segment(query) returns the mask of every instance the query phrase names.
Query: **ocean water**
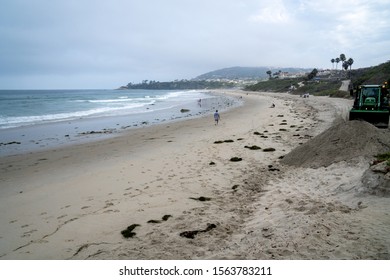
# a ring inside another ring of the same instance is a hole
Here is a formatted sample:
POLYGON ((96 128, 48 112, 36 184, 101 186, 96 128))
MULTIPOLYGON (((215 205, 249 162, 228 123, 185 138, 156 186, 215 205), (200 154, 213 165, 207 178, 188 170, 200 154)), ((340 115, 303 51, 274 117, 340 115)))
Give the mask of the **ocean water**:
POLYGON ((232 106, 239 105, 240 101, 230 97, 214 94, 205 90, 171 91, 159 90, 0 90, 0 156, 22 153, 41 149, 111 137, 128 129, 177 120, 211 114, 215 109, 224 110, 232 106))

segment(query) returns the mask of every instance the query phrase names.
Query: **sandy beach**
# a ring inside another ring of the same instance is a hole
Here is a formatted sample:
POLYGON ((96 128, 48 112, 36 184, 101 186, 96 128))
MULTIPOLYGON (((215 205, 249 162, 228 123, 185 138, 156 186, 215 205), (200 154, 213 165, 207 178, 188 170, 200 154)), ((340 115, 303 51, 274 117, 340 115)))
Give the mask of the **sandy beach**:
POLYGON ((390 151, 389 131, 345 121, 353 100, 311 96, 307 98, 286 94, 230 91, 226 93, 244 99, 244 105, 222 113, 220 123, 216 126, 211 116, 140 128, 111 139, 47 151, 0 158, 0 259, 249 259, 390 259, 390 193, 385 172, 372 172, 372 154, 390 151), (343 139, 348 129, 357 133, 353 138, 343 139))

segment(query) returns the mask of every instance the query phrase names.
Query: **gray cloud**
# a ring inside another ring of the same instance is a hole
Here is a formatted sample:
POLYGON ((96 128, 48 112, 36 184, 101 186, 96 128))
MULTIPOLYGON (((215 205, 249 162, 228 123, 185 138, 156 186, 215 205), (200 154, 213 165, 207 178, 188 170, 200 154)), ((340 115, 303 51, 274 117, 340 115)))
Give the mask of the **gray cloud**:
POLYGON ((76 1, 36 0, 3 0, 0 12, 0 88, 114 88, 128 82, 138 82, 144 79, 159 80, 169 80, 193 77, 202 73, 224 67, 237 66, 289 66, 327 68, 331 67, 330 59, 344 53, 355 60, 354 67, 363 67, 375 65, 389 60, 390 38, 390 0, 367 1, 359 0, 334 1, 280 0, 271 1, 259 0, 238 1, 228 0, 216 0, 212 1, 196 0, 181 1, 177 0, 160 1, 156 0, 135 1, 115 0, 111 1, 93 0, 76 1))

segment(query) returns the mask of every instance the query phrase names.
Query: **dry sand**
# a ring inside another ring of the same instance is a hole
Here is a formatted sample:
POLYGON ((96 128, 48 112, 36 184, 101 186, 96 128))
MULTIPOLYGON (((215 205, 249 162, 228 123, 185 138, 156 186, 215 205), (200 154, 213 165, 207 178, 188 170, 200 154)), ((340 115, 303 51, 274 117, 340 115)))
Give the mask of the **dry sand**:
POLYGON ((222 114, 220 124, 214 125, 213 116, 132 130, 128 134, 108 140, 60 149, 0 159, 0 259, 390 259, 390 214, 389 192, 386 167, 379 168, 382 173, 373 172, 370 163, 373 154, 389 150, 389 130, 379 130, 372 126, 356 122, 345 122, 346 115, 352 104, 351 100, 317 97, 303 98, 286 94, 228 92, 244 99, 245 105, 222 114), (123 237, 121 232, 131 225, 136 225, 128 238, 123 237), (242 161, 230 161, 234 156, 242 161), (277 107, 269 108, 273 102, 277 107))

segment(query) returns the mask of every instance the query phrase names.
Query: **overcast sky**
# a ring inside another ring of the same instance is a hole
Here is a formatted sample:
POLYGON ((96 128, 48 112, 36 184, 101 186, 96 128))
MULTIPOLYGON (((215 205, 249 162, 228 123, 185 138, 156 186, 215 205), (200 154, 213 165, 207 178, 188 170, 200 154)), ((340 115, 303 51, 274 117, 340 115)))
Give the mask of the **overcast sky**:
POLYGON ((195 0, 4 0, 0 0, 0 89, 11 89, 98 88, 107 89, 116 88, 129 82, 140 82, 145 79, 163 81, 192 78, 209 71, 232 66, 254 66, 332 68, 331 59, 343 54, 354 59, 353 68, 373 66, 390 60, 390 0, 195 0))

